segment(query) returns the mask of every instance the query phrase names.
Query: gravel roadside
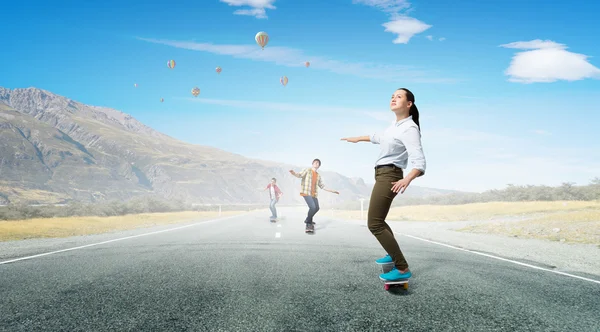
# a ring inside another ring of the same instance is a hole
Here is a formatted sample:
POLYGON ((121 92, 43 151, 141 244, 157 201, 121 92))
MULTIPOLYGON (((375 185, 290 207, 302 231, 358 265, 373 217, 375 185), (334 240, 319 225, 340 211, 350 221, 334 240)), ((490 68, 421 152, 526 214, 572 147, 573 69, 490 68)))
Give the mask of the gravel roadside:
POLYGON ((477 224, 477 222, 389 222, 395 233, 410 235, 442 243, 498 256, 541 267, 600 280, 600 248, 592 244, 570 244, 545 240, 517 238, 501 235, 464 232, 455 230, 467 226, 477 224))

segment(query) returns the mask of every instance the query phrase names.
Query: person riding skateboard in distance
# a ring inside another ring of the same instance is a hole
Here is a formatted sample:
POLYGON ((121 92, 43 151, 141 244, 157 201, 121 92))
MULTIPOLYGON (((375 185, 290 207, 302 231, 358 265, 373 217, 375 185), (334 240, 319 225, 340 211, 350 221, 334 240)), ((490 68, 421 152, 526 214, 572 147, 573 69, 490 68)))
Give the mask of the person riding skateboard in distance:
POLYGON ((321 165, 321 161, 318 159, 314 159, 312 163, 312 167, 303 169, 300 173, 297 173, 293 170, 288 171, 294 176, 302 179, 301 184, 301 190, 300 194, 305 200, 309 208, 307 216, 304 222, 306 223, 306 231, 314 231, 314 224, 313 218, 320 208, 318 199, 317 186, 323 190, 336 194, 340 194, 338 191, 327 189, 323 183, 321 175, 317 171, 321 165))
POLYGON ((279 199, 283 194, 279 188, 276 183, 276 178, 272 178, 270 183, 262 190, 264 191, 269 190, 270 196, 270 208, 272 215, 270 219, 272 220, 276 220, 277 218, 277 211, 275 206, 279 199))

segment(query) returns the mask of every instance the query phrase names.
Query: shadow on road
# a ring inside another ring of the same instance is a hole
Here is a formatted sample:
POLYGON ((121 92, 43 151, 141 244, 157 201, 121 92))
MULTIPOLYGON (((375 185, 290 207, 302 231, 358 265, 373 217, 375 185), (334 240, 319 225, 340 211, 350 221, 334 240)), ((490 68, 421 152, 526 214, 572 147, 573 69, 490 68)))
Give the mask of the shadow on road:
POLYGON ((321 221, 315 224, 315 231, 318 230, 326 229, 328 224, 329 224, 332 222, 328 220, 329 221, 321 221))
POLYGON ((402 286, 392 287, 386 292, 390 293, 391 295, 398 296, 408 296, 412 295, 412 289, 414 288, 414 284, 410 284, 409 289, 407 290, 405 290, 402 286))

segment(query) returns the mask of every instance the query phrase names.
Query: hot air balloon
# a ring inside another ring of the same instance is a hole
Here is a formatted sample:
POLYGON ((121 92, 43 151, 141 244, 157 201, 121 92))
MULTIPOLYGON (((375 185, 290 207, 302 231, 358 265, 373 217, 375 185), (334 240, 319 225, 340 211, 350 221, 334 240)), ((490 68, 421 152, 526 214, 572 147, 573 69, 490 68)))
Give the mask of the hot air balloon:
POLYGON ((282 76, 280 79, 280 83, 284 86, 286 86, 288 82, 288 78, 286 76, 282 76))
POLYGON ((197 97, 200 93, 200 89, 198 87, 194 87, 191 91, 192 95, 194 95, 194 97, 197 97))
POLYGON ((309 67, 310 66, 310 62, 306 61, 305 64, 306 67, 309 67))
POLYGON ((217 66, 215 70, 217 73, 218 74, 220 74, 222 70, 222 68, 218 66, 217 66))
POLYGON ((165 101, 164 100, 163 98, 160 98, 160 101, 161 103, 165 101))
POLYGON ((134 87, 137 88, 138 84, 136 83, 134 83, 134 87))
POLYGON ((174 60, 170 60, 167 62, 167 66, 171 69, 174 69, 176 65, 175 61, 174 60))
POLYGON ((267 44, 269 40, 269 37, 267 33, 262 31, 256 34, 255 39, 256 43, 264 50, 264 48, 267 44))

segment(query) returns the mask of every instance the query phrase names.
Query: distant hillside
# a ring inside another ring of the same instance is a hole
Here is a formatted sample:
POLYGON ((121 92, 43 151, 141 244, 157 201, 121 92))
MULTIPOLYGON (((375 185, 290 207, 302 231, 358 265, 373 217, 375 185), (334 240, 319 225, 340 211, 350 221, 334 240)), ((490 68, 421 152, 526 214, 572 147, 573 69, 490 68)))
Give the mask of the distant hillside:
MULTIPOLYGON (((177 199, 189 203, 260 203, 265 201, 266 193, 260 191, 272 177, 276 177, 285 194, 280 203, 285 204, 301 202, 298 180, 287 173, 290 168, 299 169, 306 165, 292 165, 253 159, 211 147, 186 143, 159 132, 141 123, 129 115, 113 109, 86 105, 41 89, 31 88, 10 90, 0 87, 0 204, 15 203, 62 203, 74 200, 88 202, 129 199, 138 196, 151 195, 166 199, 177 199)), ((361 179, 347 177, 337 173, 323 172, 329 186, 340 191, 343 195, 322 194, 330 205, 369 196, 372 186, 361 179)), ((412 186, 406 195, 421 197, 442 194, 448 191, 412 186)))

